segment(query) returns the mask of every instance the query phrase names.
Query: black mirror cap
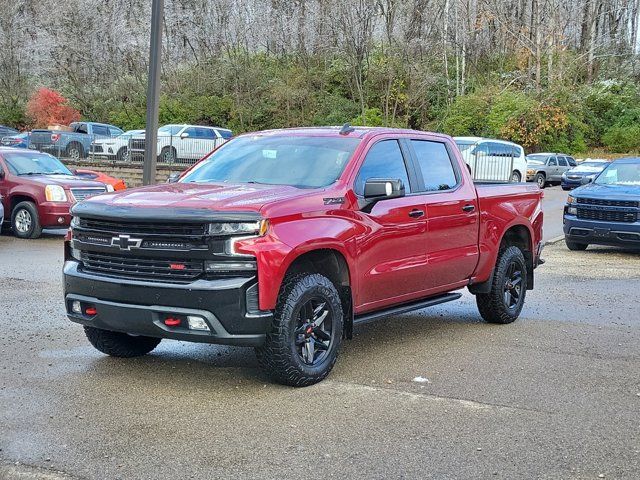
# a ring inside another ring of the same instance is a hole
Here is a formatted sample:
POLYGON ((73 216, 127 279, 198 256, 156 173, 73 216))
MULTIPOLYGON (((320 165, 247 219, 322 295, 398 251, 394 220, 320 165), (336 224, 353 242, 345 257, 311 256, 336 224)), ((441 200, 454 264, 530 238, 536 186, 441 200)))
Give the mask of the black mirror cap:
POLYGON ((369 178, 365 183, 364 190, 364 197, 367 199, 387 199, 403 197, 405 194, 405 188, 402 180, 398 179, 369 178))
POLYGON ((166 183, 177 183, 181 175, 181 172, 174 172, 169 175, 169 176, 166 183))

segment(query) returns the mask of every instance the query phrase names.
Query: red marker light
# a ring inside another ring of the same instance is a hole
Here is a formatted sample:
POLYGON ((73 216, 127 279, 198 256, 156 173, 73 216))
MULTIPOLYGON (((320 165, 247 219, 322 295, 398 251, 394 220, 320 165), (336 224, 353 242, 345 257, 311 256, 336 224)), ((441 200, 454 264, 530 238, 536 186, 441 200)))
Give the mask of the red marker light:
POLYGON ((184 270, 186 269, 186 265, 182 264, 170 264, 170 269, 175 270, 184 270))
POLYGON ((88 307, 85 309, 85 313, 86 315, 90 315, 92 316, 97 314, 97 309, 94 307, 88 307))
POLYGON ((177 318, 166 318, 164 321, 165 325, 169 326, 170 327, 175 327, 180 325, 181 323, 181 319, 177 318))

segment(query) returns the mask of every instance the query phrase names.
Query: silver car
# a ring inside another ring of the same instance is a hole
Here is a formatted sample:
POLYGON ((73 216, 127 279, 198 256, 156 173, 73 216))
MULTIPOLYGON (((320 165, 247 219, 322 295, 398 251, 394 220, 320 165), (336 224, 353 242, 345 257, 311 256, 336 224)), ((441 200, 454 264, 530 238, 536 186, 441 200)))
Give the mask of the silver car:
POLYGON ((559 153, 536 153, 527 155, 527 167, 526 180, 536 182, 540 188, 544 188, 548 184, 560 184, 563 173, 578 165, 574 158, 568 155, 559 153))

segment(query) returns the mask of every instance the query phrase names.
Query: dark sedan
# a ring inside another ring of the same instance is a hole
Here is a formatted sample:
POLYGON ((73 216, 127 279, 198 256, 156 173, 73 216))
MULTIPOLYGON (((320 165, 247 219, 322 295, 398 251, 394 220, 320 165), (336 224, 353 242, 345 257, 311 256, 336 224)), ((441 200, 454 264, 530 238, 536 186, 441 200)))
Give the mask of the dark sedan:
POLYGON ((563 173, 561 179, 561 185, 563 190, 570 190, 580 186, 588 181, 593 181, 597 175, 605 169, 609 163, 607 160, 589 160, 581 163, 577 166, 563 173))

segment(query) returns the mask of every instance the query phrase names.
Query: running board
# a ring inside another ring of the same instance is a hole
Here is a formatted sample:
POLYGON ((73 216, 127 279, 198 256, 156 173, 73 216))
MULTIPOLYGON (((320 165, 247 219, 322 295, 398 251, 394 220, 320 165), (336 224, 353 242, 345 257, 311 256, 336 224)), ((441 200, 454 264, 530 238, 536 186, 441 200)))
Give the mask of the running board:
POLYGON ((418 310, 459 299, 463 295, 460 293, 450 293, 438 296, 427 299, 400 305, 377 311, 354 316, 354 325, 358 325, 394 315, 406 313, 412 311, 418 310))

